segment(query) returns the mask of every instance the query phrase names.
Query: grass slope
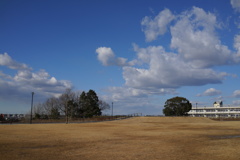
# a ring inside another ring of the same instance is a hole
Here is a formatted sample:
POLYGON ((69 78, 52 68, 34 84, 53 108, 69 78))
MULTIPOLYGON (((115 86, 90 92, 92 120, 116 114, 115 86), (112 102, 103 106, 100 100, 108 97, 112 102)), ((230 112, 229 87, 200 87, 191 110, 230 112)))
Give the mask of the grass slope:
POLYGON ((178 159, 209 159, 213 160, 218 159, 223 159, 234 160, 239 159, 240 155, 239 149, 240 147, 240 121, 215 121, 205 118, 183 117, 139 117, 124 120, 107 122, 75 124, 38 124, 0 125, 0 159, 37 160, 47 159, 56 160, 103 160, 107 159, 122 160, 126 160, 167 159, 171 160, 178 159))

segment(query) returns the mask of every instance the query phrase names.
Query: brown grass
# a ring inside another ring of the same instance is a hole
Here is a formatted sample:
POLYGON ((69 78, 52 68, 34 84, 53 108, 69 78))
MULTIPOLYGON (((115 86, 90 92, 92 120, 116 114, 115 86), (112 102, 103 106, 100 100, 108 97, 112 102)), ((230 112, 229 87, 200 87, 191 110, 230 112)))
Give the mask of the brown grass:
POLYGON ((188 159, 209 159, 213 160, 218 159, 224 159, 233 160, 240 159, 240 121, 214 121, 206 118, 180 117, 139 117, 125 120, 106 122, 75 124, 36 124, 0 125, 0 160, 10 160, 14 159, 21 160, 40 160, 44 159, 55 160, 108 160, 136 160, 134 159, 142 160, 167 159, 171 160, 188 159))

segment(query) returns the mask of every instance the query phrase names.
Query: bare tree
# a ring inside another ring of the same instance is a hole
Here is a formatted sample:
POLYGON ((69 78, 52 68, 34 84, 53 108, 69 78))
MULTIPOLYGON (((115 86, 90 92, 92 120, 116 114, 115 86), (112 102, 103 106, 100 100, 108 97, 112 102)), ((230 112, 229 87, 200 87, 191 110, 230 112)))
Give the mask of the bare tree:
POLYGON ((58 99, 54 97, 52 97, 48 99, 47 100, 44 104, 43 106, 45 110, 48 115, 51 115, 53 109, 54 110, 58 110, 58 99))
POLYGON ((44 106, 44 103, 38 103, 36 104, 35 104, 33 108, 33 112, 35 116, 38 115, 40 116, 41 115, 47 114, 46 113, 44 106))
POLYGON ((59 106, 60 111, 66 115, 68 111, 69 107, 69 101, 75 101, 76 97, 76 94, 74 92, 73 93, 71 89, 66 89, 66 91, 57 99, 59 99, 58 104, 58 108, 59 106))
POLYGON ((105 110, 110 109, 110 105, 104 101, 103 100, 99 100, 98 105, 99 103, 99 107, 102 111, 105 110))
POLYGON ((40 118, 45 114, 45 110, 43 106, 44 106, 44 103, 38 103, 34 105, 33 108, 33 112, 34 118, 40 119, 38 118, 40 118))

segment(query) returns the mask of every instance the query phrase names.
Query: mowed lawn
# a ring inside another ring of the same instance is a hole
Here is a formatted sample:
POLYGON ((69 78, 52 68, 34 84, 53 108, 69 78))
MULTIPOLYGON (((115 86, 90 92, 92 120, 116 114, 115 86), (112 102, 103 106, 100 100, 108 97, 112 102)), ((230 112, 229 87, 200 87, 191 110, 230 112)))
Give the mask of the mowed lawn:
POLYGON ((196 159, 200 160, 207 159, 236 160, 240 159, 240 121, 214 121, 206 118, 180 117, 138 117, 129 119, 107 122, 72 124, 34 124, 0 125, 0 159, 3 160, 89 160, 149 160, 159 159, 163 160, 196 159))

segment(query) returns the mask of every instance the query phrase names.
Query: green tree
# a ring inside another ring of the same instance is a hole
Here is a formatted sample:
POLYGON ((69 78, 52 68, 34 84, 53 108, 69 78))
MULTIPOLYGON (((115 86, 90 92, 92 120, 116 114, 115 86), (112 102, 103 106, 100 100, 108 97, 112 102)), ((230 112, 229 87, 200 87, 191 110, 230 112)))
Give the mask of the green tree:
POLYGON ((35 118, 36 119, 40 119, 41 117, 42 116, 38 113, 35 113, 34 119, 35 118))
POLYGON ((80 96, 79 99, 78 107, 77 114, 81 117, 86 117, 85 112, 87 109, 86 105, 87 107, 87 97, 85 91, 83 91, 80 96))
POLYGON ((83 91, 81 95, 80 96, 79 101, 79 105, 78 110, 79 114, 81 117, 90 118, 94 116, 98 116, 101 115, 101 110, 99 106, 99 100, 97 95, 95 91, 91 90, 90 89, 87 93, 83 91))
POLYGON ((72 118, 75 118, 79 116, 78 113, 78 105, 76 101, 77 100, 71 99, 73 100, 69 100, 67 104, 68 116, 72 118))
POLYGON ((99 100, 97 95, 95 91, 91 90, 89 90, 87 94, 87 103, 88 101, 87 105, 88 103, 89 115, 90 117, 95 116, 100 116, 101 114, 101 109, 99 107, 99 100))
POLYGON ((186 98, 182 97, 174 97, 172 98, 167 100, 165 103, 164 107, 163 112, 165 115, 166 116, 186 116, 188 111, 190 111, 192 109, 192 105, 186 98))

